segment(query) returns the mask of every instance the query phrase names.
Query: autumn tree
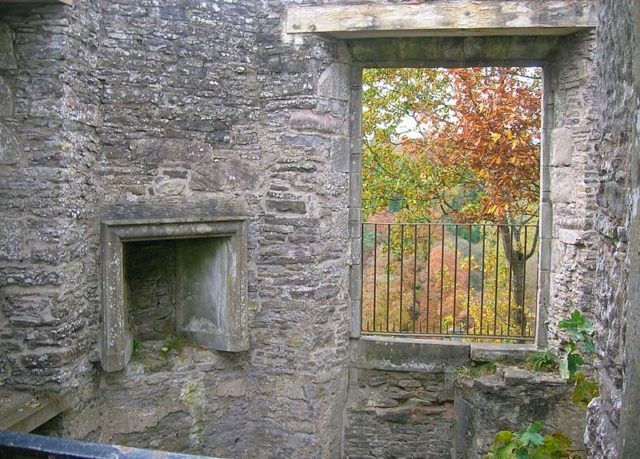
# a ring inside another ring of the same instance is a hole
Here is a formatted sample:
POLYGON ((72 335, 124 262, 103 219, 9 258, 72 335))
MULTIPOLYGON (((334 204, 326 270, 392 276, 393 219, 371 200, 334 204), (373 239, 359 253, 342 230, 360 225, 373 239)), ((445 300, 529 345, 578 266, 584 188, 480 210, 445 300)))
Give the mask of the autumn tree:
POLYGON ((513 322, 520 323, 524 321, 524 273, 526 260, 532 256, 537 245, 538 230, 525 241, 523 230, 527 223, 538 223, 541 105, 540 75, 538 69, 496 67, 453 69, 370 69, 364 72, 363 109, 363 212, 365 218, 385 210, 393 210, 397 221, 430 222, 445 218, 461 223, 497 223, 507 260, 513 272, 512 283, 516 315, 513 322))

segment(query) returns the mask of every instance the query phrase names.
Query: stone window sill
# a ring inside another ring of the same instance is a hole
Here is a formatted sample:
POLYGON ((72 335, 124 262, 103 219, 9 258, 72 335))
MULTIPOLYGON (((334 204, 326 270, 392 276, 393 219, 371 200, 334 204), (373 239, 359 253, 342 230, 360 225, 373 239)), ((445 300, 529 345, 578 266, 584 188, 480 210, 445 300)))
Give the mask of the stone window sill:
POLYGON ((499 360, 524 360, 528 354, 539 349, 535 344, 518 345, 511 344, 475 343, 452 341, 405 338, 365 336, 351 340, 351 363, 354 367, 395 371, 441 371, 447 367, 469 366, 472 361, 483 362, 499 360))

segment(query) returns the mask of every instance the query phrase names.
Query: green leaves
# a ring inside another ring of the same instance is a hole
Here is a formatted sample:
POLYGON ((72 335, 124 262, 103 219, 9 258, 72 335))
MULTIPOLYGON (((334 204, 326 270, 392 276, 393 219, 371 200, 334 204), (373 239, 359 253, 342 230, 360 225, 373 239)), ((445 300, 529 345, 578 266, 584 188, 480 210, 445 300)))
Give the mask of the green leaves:
POLYGON ((539 197, 540 107, 541 92, 539 71, 507 67, 451 68, 377 68, 363 70, 362 126, 363 132, 363 186, 362 199, 363 219, 391 210, 398 221, 429 222, 448 214, 456 221, 503 221, 508 208, 509 215, 532 216, 537 214, 539 197), (401 195, 408 205, 398 211, 389 201, 401 195), (459 195, 469 195, 471 199, 455 202, 459 195))
POLYGON ((592 399, 598 396, 599 392, 597 383, 578 371, 575 375, 576 380, 572 396, 572 400, 574 404, 580 407, 584 410, 586 410, 588 405, 592 399))
POLYGON ((524 447, 529 448, 534 448, 544 443, 544 437, 540 433, 542 426, 541 422, 537 421, 530 425, 528 429, 518 433, 520 442, 524 447))
POLYGON ((545 351, 539 351, 533 352, 528 356, 526 361, 531 368, 537 371, 554 372, 559 366, 558 361, 556 357, 549 349, 545 351))
POLYGON ((578 368, 585 363, 583 355, 590 355, 595 353, 595 348, 592 337, 594 332, 592 324, 578 310, 574 310, 571 315, 570 319, 559 321, 559 327, 568 331, 571 336, 575 341, 569 341, 565 346, 564 355, 560 364, 560 375, 565 379, 575 379, 575 383, 572 395, 572 401, 578 406, 585 410, 591 400, 598 396, 598 387, 596 382, 586 376, 582 373, 578 372, 578 368))
POLYGON ((499 431, 494 440, 493 447, 485 457, 485 459, 570 459, 573 457, 571 451, 571 440, 561 432, 556 432, 550 435, 544 436, 541 434, 542 428, 542 422, 536 421, 530 425, 527 429, 516 432, 506 431, 499 431))
POLYGON ((575 375, 579 367, 586 362, 580 352, 589 355, 595 353, 595 348, 592 337, 594 332, 592 325, 580 311, 574 309, 569 319, 561 320, 558 324, 559 328, 567 330, 572 338, 577 341, 569 341, 565 347, 565 352, 560 364, 560 374, 565 379, 572 379, 575 375))
POLYGON ((570 319, 562 320, 558 323, 559 328, 568 330, 575 339, 582 342, 589 342, 593 345, 590 338, 593 333, 593 326, 581 312, 577 310, 574 310, 571 315, 570 319))

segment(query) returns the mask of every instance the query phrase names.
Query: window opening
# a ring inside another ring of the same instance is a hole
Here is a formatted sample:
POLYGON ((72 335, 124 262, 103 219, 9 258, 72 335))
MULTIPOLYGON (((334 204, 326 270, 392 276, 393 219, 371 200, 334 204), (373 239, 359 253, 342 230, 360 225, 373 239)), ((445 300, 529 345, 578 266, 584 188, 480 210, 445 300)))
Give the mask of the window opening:
POLYGON ((538 259, 540 187, 542 71, 540 67, 475 67, 471 68, 372 68, 363 70, 362 99, 362 146, 361 333, 442 337, 460 336, 471 339, 529 341, 535 340, 538 287, 538 259))

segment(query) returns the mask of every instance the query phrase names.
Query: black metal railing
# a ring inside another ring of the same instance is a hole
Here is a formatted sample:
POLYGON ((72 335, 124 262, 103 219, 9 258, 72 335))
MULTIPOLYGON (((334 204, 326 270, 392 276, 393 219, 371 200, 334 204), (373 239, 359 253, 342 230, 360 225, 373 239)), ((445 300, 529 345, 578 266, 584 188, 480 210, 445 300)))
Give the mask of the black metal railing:
POLYGON ((58 459, 216 459, 212 457, 136 448, 105 444, 85 442, 61 438, 6 431, 0 431, 0 459, 53 458, 58 459))
POLYGON ((362 223, 362 290, 361 329, 363 334, 381 334, 446 337, 463 337, 476 339, 530 341, 535 338, 535 320, 538 284, 538 226, 532 225, 463 224, 449 223, 412 224, 408 223, 362 223))

